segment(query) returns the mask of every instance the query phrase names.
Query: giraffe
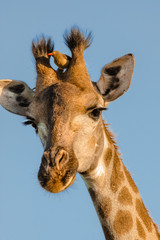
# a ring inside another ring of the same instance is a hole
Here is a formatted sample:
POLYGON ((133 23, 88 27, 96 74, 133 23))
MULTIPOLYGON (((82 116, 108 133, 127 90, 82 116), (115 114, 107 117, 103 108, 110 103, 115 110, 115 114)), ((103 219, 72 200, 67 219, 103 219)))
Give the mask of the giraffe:
POLYGON ((0 105, 12 113, 27 117, 26 125, 31 124, 35 129, 41 140, 44 149, 38 174, 38 178, 41 186, 46 190, 53 193, 57 193, 64 190, 73 184, 77 173, 79 173, 85 182, 87 188, 97 212, 106 240, 156 240, 160 239, 158 228, 149 215, 147 210, 142 200, 137 187, 128 171, 123 163, 113 136, 108 127, 102 119, 102 111, 105 110, 109 103, 117 99, 127 91, 130 86, 134 69, 134 58, 133 54, 128 54, 119 58, 104 66, 101 71, 100 79, 96 82, 92 82, 89 75, 85 64, 84 55, 85 49, 91 45, 92 36, 90 32, 86 37, 78 28, 72 28, 70 32, 66 32, 64 36, 65 42, 71 51, 72 57, 66 70, 62 71, 54 70, 50 64, 50 54, 54 49, 54 45, 50 39, 43 38, 32 43, 32 51, 35 59, 37 75, 36 88, 34 92, 25 82, 6 79, 0 80, 0 105))

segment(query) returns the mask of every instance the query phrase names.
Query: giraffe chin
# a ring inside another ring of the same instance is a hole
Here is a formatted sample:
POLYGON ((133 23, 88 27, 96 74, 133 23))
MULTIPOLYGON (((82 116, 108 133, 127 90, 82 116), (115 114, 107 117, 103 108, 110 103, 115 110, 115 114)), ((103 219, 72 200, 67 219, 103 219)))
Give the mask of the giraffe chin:
POLYGON ((71 177, 70 177, 64 186, 64 183, 60 181, 56 181, 56 183, 53 183, 53 179, 50 179, 44 188, 42 185, 41 185, 45 190, 51 193, 58 193, 63 191, 69 187, 74 183, 75 179, 75 175, 71 177))

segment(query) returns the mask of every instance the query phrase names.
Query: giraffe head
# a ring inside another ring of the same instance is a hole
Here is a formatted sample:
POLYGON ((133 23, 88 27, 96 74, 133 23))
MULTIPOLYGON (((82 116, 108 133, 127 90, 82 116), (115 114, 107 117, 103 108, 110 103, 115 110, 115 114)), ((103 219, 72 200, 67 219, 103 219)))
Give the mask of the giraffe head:
POLYGON ((44 150, 38 175, 38 178, 42 187, 51 192, 57 192, 62 191, 73 183, 77 172, 81 173, 86 171, 93 165, 95 161, 100 155, 103 149, 103 124, 101 116, 102 111, 106 108, 109 103, 122 95, 129 88, 133 74, 134 64, 134 58, 132 54, 126 55, 106 65, 102 69, 100 78, 97 83, 92 82, 87 70, 84 59, 84 50, 91 45, 91 33, 86 38, 79 30, 74 28, 70 33, 66 33, 64 37, 67 45, 70 49, 72 54, 71 60, 66 71, 62 72, 54 70, 51 66, 49 53, 53 51, 54 47, 50 40, 43 39, 32 44, 32 51, 36 61, 37 77, 36 88, 35 92, 28 87, 24 82, 6 79, 0 80, 0 104, 9 111, 27 117, 27 124, 32 124, 39 136, 44 147, 44 150))

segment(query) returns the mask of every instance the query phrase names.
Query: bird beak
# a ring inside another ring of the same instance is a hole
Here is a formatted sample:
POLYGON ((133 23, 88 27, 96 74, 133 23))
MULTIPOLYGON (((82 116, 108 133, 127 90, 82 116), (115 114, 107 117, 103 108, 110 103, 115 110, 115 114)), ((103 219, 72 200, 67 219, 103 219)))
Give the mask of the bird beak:
POLYGON ((50 56, 54 55, 52 53, 48 53, 49 57, 50 56))

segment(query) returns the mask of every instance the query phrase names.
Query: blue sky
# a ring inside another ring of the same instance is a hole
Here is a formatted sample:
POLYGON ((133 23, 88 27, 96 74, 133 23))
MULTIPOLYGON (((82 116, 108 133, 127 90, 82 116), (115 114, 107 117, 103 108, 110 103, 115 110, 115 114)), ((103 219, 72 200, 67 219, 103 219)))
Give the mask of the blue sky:
MULTIPOLYGON (((109 106, 109 110, 103 115, 107 122, 112 124, 111 128, 114 132, 121 150, 125 165, 130 170, 145 203, 156 223, 160 225, 160 179, 159 175, 160 163, 160 157, 159 153, 160 145, 160 78, 159 74, 160 64, 160 0, 138 0, 132 1, 128 0, 114 1, 103 0, 95 1, 88 0, 48 1, 37 0, 33 1, 1 0, 0 7, 0 78, 8 78, 25 81, 31 87, 35 87, 36 75, 34 63, 31 51, 31 41, 42 33, 46 36, 51 36, 55 43, 55 48, 69 55, 68 49, 64 44, 62 36, 65 30, 76 24, 85 30, 93 31, 94 37, 93 45, 85 52, 86 65, 93 81, 98 81, 102 66, 118 57, 131 52, 135 54, 135 70, 130 90, 123 96, 109 106)), ((55 195, 48 193, 39 186, 37 175, 43 151, 40 141, 31 127, 24 127, 22 123, 24 118, 11 114, 0 107, 0 240, 57 239, 68 239, 72 240, 90 239, 95 240, 104 238, 102 230, 89 195, 82 180, 78 174, 75 184, 64 192, 55 195)))

